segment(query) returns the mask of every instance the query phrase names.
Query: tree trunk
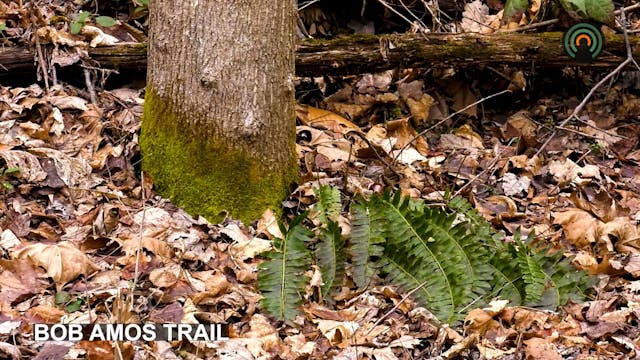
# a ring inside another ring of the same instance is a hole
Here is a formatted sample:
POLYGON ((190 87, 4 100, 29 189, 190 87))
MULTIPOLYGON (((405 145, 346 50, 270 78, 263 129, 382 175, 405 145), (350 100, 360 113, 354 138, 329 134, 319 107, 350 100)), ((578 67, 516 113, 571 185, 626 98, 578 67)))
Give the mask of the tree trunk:
POLYGON ((151 177, 158 191, 192 214, 201 215, 216 223, 226 214, 246 222, 259 218, 266 208, 278 209, 280 203, 288 193, 289 184, 296 179, 294 93, 293 83, 295 42, 294 35, 295 1, 250 0, 184 1, 155 0, 150 2, 150 32, 146 94, 140 143, 143 157, 143 168, 151 177))

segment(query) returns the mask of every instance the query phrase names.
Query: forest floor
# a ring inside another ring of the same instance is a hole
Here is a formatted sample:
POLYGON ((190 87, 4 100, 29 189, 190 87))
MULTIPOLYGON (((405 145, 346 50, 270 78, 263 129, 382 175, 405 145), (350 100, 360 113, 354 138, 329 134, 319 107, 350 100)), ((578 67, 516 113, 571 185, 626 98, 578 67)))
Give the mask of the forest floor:
MULTIPOLYGON (((31 85, 0 86, 0 358, 245 359, 362 359, 482 358, 491 359, 640 359, 640 137, 640 77, 636 71, 623 72, 596 92, 575 120, 557 129, 605 73, 571 68, 534 73, 513 68, 465 70, 444 67, 427 70, 409 69, 347 77, 297 78, 297 152, 300 165, 300 183, 283 205, 287 214, 305 211, 316 201, 313 189, 322 184, 336 186, 346 199, 394 188, 408 196, 438 204, 448 193, 464 197, 509 241, 518 230, 562 251, 576 267, 598 278, 588 300, 553 311, 495 303, 492 307, 472 310, 462 324, 444 325, 402 292, 379 279, 364 292, 345 285, 332 306, 308 295, 295 322, 276 322, 261 310, 256 271, 277 232, 275 215, 268 213, 251 225, 228 219, 218 225, 189 215, 154 192, 152 181, 141 174, 138 141, 145 92, 140 84, 108 85, 94 81, 103 72, 89 69, 91 87, 83 79, 66 82, 48 72, 31 85), (62 322, 116 323, 145 322, 165 323, 208 322, 231 324, 230 340, 217 342, 35 342, 32 336, 32 324, 62 322)), ((5 22, 6 45, 21 43, 27 35, 17 3, 0 3, 5 22)), ((75 43, 52 54, 58 64, 80 60, 82 43, 75 43)), ((78 13, 73 4, 41 8, 39 21, 50 21, 54 14, 78 13)), ((56 36, 87 42, 97 38, 94 32, 75 36, 61 30, 56 36)), ((346 226, 352 221, 346 211, 339 221, 346 226)), ((311 295, 319 285, 309 285, 311 295)))

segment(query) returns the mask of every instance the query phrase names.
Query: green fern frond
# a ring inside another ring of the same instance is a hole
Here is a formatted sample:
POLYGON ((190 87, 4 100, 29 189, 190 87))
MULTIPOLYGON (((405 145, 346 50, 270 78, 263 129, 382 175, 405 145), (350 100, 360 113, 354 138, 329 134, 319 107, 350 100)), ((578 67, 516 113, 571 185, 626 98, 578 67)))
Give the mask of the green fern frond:
POLYGON ((447 206, 451 211, 462 216, 469 225, 469 231, 474 237, 478 243, 483 245, 490 253, 498 253, 502 252, 506 249, 506 245, 502 238, 504 237, 495 231, 489 222, 465 199, 461 197, 454 197, 456 198, 451 198, 447 206))
MULTIPOLYGON (((516 271, 515 278, 510 277, 509 274, 513 274, 512 265, 507 265, 506 268, 501 268, 491 264, 491 267, 495 278, 490 282, 491 290, 486 297, 486 301, 495 298, 500 298, 505 300, 509 300, 510 304, 515 305, 522 304, 525 294, 522 286, 519 284, 522 280, 520 273, 516 271)), ((509 261, 513 261, 510 258, 509 261)))
POLYGON ((265 310, 271 315, 280 319, 293 319, 299 314, 298 307, 300 300, 300 294, 307 280, 303 274, 311 267, 311 254, 307 247, 307 243, 312 239, 313 233, 301 225, 299 220, 286 231, 284 239, 274 239, 273 245, 276 250, 267 254, 267 260, 260 265, 258 276, 258 287, 263 297, 261 303, 265 310))
POLYGON ((314 188, 314 193, 318 200, 313 206, 314 212, 321 224, 327 224, 332 221, 338 221, 341 209, 341 202, 340 193, 337 188, 326 185, 322 185, 318 188, 314 188))
POLYGON ((570 260, 564 257, 561 251, 551 249, 551 246, 536 246, 533 242, 533 233, 527 239, 517 252, 527 252, 532 264, 539 264, 539 271, 535 270, 528 274, 521 270, 527 286, 524 290, 528 293, 524 302, 526 306, 554 309, 564 305, 568 300, 579 301, 586 299, 585 289, 594 285, 596 278, 587 276, 584 271, 577 270, 570 262, 570 260))
POLYGON ((428 237, 423 239, 421 228, 425 226, 425 222, 414 224, 420 215, 407 212, 409 203, 408 199, 403 199, 397 195, 391 200, 386 193, 382 198, 374 195, 368 204, 371 216, 382 220, 371 225, 379 228, 384 234, 385 239, 383 256, 380 263, 382 270, 392 284, 402 287, 407 291, 420 287, 413 295, 427 305, 437 317, 444 320, 453 317, 455 309, 455 297, 444 267, 439 258, 425 244, 436 240, 428 237))
POLYGON ((322 294, 324 299, 330 300, 330 294, 331 290, 338 288, 342 285, 345 276, 346 256, 345 242, 341 235, 341 230, 337 222, 331 221, 327 227, 320 230, 319 240, 317 252, 317 258, 320 268, 324 285, 322 287, 322 294))
POLYGON ((585 272, 577 269, 571 264, 571 260, 563 256, 561 252, 558 251, 549 257, 553 258, 559 259, 552 268, 545 267, 545 271, 550 274, 553 285, 557 290, 558 296, 556 300, 550 303, 543 302, 542 306, 549 308, 556 308, 565 304, 569 301, 578 302, 582 301, 588 297, 587 289, 593 287, 597 282, 597 277, 587 276, 585 272))
POLYGON ((530 250, 527 244, 520 244, 518 249, 516 261, 525 284, 524 293, 525 293, 524 302, 526 304, 534 304, 540 301, 547 287, 551 285, 548 283, 550 279, 542 269, 541 263, 537 261, 545 259, 537 259, 535 255, 530 250))
POLYGON ((549 309, 555 309, 565 304, 568 300, 579 301, 587 299, 586 289, 594 284, 595 278, 589 276, 584 272, 576 269, 563 255, 561 251, 552 251, 550 246, 544 246, 534 245, 534 236, 531 232, 526 240, 521 242, 519 232, 515 232, 514 243, 505 243, 505 251, 493 257, 492 264, 496 268, 496 273, 508 280, 494 281, 494 293, 499 293, 500 297, 511 300, 512 304, 549 309))
POLYGON ((487 253, 477 244, 464 223, 453 225, 456 218, 455 214, 451 214, 424 206, 419 202, 403 198, 398 193, 393 197, 385 196, 381 198, 374 197, 369 204, 370 212, 373 216, 378 210, 385 215, 379 217, 387 221, 376 222, 375 226, 382 226, 385 230, 384 256, 382 260, 383 270, 391 282, 410 291, 424 284, 415 294, 443 321, 452 321, 462 318, 469 304, 478 302, 479 298, 489 290, 492 277, 491 267, 487 264, 487 253))
POLYGON ((371 277, 376 273, 377 269, 375 266, 376 261, 380 258, 383 252, 384 232, 380 226, 371 226, 371 222, 376 223, 384 220, 384 218, 371 218, 369 214, 369 210, 364 203, 360 202, 351 204, 351 219, 352 227, 349 250, 352 264, 351 269, 353 280, 359 288, 365 288, 368 284, 371 277))
MULTIPOLYGON (((370 216, 380 219, 370 223, 371 228, 378 227, 385 239, 383 257, 380 263, 390 282, 408 291, 423 286, 413 295, 429 308, 440 320, 451 322, 461 319, 470 308, 481 306, 494 297, 500 297, 511 300, 513 305, 543 306, 549 308, 556 308, 570 299, 584 298, 584 290, 590 283, 586 274, 575 270, 561 253, 551 253, 544 249, 532 246, 531 237, 527 243, 521 243, 516 235, 517 245, 504 242, 483 217, 464 200, 457 198, 451 199, 448 207, 451 213, 428 207, 423 202, 401 198, 397 192, 392 199, 387 193, 382 197, 374 196, 367 204, 370 216)), ((358 230, 358 226, 354 223, 353 230, 358 230)))

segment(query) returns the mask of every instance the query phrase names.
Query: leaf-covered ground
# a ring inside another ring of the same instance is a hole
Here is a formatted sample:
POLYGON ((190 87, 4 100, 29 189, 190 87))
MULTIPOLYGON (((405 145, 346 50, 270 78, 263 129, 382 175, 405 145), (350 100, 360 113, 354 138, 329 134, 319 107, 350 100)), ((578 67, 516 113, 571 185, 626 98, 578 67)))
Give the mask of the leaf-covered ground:
MULTIPOLYGON (((297 150, 300 166, 300 185, 283 204, 287 216, 299 213, 314 203, 313 188, 325 183, 338 187, 346 198, 395 188, 407 195, 438 204, 446 191, 466 197, 495 228, 511 238, 517 229, 566 252, 576 266, 598 277, 591 301, 568 305, 556 312, 509 306, 496 301, 491 308, 471 310, 464 323, 448 327, 380 278, 366 292, 355 292, 353 283, 345 284, 332 306, 316 298, 321 282, 317 268, 307 269, 311 278, 301 316, 291 323, 274 322, 261 310, 256 286, 257 268, 278 229, 274 215, 266 212, 261 220, 244 225, 230 219, 219 225, 192 217, 154 193, 151 180, 140 173, 138 139, 144 92, 133 86, 91 91, 85 87, 81 71, 72 86, 45 73, 47 80, 27 87, 0 86, 0 358, 95 358, 352 359, 486 358, 491 359, 623 359, 640 357, 640 233, 640 155, 639 138, 640 94, 637 73, 627 71, 595 95, 578 119, 557 134, 539 155, 537 150, 603 74, 575 69, 542 73, 507 68, 464 71, 443 67, 426 70, 410 69, 342 78, 298 79, 297 150), (112 343, 102 342, 33 342, 31 333, 36 322, 227 322, 233 324, 229 341, 211 343, 197 342, 112 343), (479 100, 507 89, 512 91, 484 101, 479 100)), ((41 41, 57 41, 61 50, 50 54, 54 60, 71 63, 82 60, 82 47, 95 40, 95 46, 112 40, 89 28, 71 36, 69 26, 80 7, 62 0, 41 6, 35 3, 0 2, 6 45, 31 44, 29 15, 38 10, 35 22, 41 41)), ((114 2, 116 10, 98 9, 95 13, 118 18, 121 39, 144 30, 144 3, 114 2)), ((304 19, 310 33, 317 35, 322 24, 304 19)), ((350 218, 343 213, 341 227, 348 233, 350 218)), ((329 15, 321 9, 317 20, 329 15)))

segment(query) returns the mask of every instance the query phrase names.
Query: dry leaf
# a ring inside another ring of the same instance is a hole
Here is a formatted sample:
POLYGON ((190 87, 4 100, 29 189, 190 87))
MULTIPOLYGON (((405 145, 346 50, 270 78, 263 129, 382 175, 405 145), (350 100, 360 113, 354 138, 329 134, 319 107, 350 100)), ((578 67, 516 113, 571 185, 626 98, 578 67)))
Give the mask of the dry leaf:
POLYGON ((301 122, 305 125, 322 129, 326 129, 338 133, 344 134, 350 130, 360 131, 360 128, 348 120, 332 112, 305 105, 296 105, 296 113, 301 122))
POLYGON ((43 170, 37 157, 27 152, 18 150, 6 150, 4 151, 0 151, 0 156, 6 163, 7 168, 15 168, 19 169, 19 176, 28 182, 37 182, 42 181, 47 177, 47 173, 43 170))
POLYGON ((584 210, 576 209, 572 209, 564 212, 556 212, 552 214, 554 218, 554 224, 560 224, 562 226, 566 240, 580 249, 585 249, 590 248, 590 244, 595 243, 598 239, 600 235, 599 229, 602 223, 584 210))
POLYGON ((101 29, 94 26, 84 25, 81 29, 80 33, 85 36, 90 37, 90 47, 103 46, 110 46, 114 45, 119 42, 119 39, 111 35, 104 33, 101 29))
POLYGON ((430 111, 435 101, 431 96, 427 94, 423 94, 419 100, 415 100, 412 98, 407 98, 405 101, 410 110, 411 116, 416 126, 428 123, 430 111))
POLYGON ((358 322, 350 321, 338 321, 332 320, 314 319, 313 322, 317 324, 318 328, 325 337, 333 344, 339 343, 351 337, 360 326, 358 322))
POLYGON ((63 95, 65 96, 52 96, 48 98, 52 105, 56 107, 61 110, 81 110, 83 111, 88 110, 87 101, 79 97, 73 96, 63 95))
POLYGON ((526 346, 525 352, 526 351, 527 360, 563 360, 562 356, 558 352, 555 346, 551 342, 546 339, 538 338, 532 338, 524 341, 524 343, 526 346))
POLYGON ((173 264, 162 268, 154 269, 149 275, 149 279, 156 287, 161 288, 168 288, 176 284, 183 274, 183 270, 178 264, 173 264))
POLYGON ((479 0, 475 0, 465 4, 463 14, 462 13, 463 18, 461 22, 461 26, 464 32, 473 32, 487 34, 494 32, 493 28, 491 28, 489 24, 495 20, 496 15, 489 15, 489 8, 479 0))
POLYGON ((526 176, 518 176, 512 173, 506 173, 500 181, 505 195, 510 196, 522 197, 522 196, 527 194, 529 187, 531 183, 531 179, 526 176))
POLYGON ((15 259, 28 259, 36 265, 45 269, 47 273, 54 281, 59 289, 60 287, 74 279, 80 275, 91 275, 100 268, 90 260, 85 253, 81 251, 71 243, 66 241, 54 244, 31 244, 22 249, 15 252, 11 255, 15 259))
POLYGON ((264 252, 271 250, 272 246, 271 241, 255 237, 252 239, 247 240, 243 239, 242 240, 238 240, 233 244, 231 246, 231 251, 233 255, 241 260, 251 259, 264 252))

